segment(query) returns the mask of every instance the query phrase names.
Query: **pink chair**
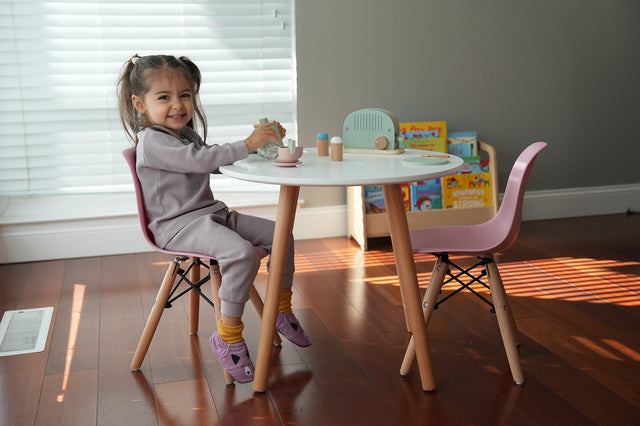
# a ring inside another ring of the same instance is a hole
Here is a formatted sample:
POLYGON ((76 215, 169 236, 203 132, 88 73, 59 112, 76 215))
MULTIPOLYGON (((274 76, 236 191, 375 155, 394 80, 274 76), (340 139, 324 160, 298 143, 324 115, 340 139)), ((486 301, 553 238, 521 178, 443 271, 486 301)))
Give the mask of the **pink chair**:
MULTIPOLYGON (((514 381, 519 385, 524 384, 524 378, 518 354, 516 339, 517 330, 504 288, 493 254, 506 249, 511 246, 516 239, 521 226, 523 195, 534 161, 539 152, 548 145, 544 142, 536 142, 527 147, 520 155, 512 168, 501 205, 496 215, 488 221, 477 225, 444 226, 419 229, 411 233, 411 242, 414 253, 430 253, 437 257, 423 302, 425 320, 428 325, 432 312, 441 303, 464 288, 468 289, 492 306, 492 312, 496 313, 503 342, 514 381), (449 259, 449 253, 476 255, 480 261, 470 268, 463 269, 449 259), (460 288, 439 302, 437 300, 443 285, 454 280, 461 284, 460 288), (493 304, 469 287, 474 282, 478 282, 490 289, 493 304), (477 267, 482 267, 481 273, 476 277, 470 272, 477 267), (470 282, 463 282, 459 279, 464 275, 471 278, 470 282), (488 285, 479 280, 486 275, 488 280, 488 285), (458 272, 454 275, 450 270, 453 266, 458 272), (444 281, 447 274, 450 278, 444 281)), ((412 338, 405 354, 401 369, 401 375, 407 375, 415 357, 415 350, 412 338)))
MULTIPOLYGON (((214 308, 216 320, 220 319, 220 302, 218 294, 221 283, 221 276, 217 260, 208 255, 200 253, 177 252, 164 249, 156 245, 152 234, 148 228, 148 220, 143 202, 142 189, 136 171, 135 148, 126 148, 122 153, 128 165, 132 175, 136 197, 139 220, 142 232, 146 240, 153 249, 159 252, 176 256, 173 262, 169 265, 157 295, 156 300, 145 326, 132 361, 131 369, 135 370, 139 369, 147 352, 156 329, 165 308, 170 308, 173 302, 186 293, 190 293, 190 333, 195 335, 198 331, 199 307, 199 297, 201 297, 214 308), (201 286, 211 279, 213 295, 211 301, 201 290, 201 286), (209 269, 209 274, 200 279, 200 270, 202 266, 209 269), (186 289, 176 294, 182 281, 186 283, 186 289), (184 261, 187 265, 185 270, 179 267, 184 261), (205 264, 201 259, 209 259, 209 265, 205 264), (178 275, 180 279, 176 282, 178 275)), ((263 301, 253 285, 250 291, 250 299, 259 315, 262 316, 263 301)), ((267 250, 261 247, 255 246, 255 250, 261 259, 268 255, 267 250)), ((274 335, 274 344, 281 345, 281 340, 277 332, 274 335)), ((225 372, 226 383, 233 383, 233 378, 225 372)))

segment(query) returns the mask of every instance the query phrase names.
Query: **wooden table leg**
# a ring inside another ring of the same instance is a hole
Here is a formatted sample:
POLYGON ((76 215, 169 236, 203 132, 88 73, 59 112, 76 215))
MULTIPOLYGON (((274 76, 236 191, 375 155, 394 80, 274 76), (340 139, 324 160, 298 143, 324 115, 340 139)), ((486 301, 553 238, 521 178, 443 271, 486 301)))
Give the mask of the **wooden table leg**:
POLYGON ((258 351, 255 367, 255 372, 253 388, 257 392, 265 392, 268 378, 268 370, 277 317, 280 291, 283 278, 290 235, 293 229, 294 222, 299 192, 299 186, 286 186, 282 185, 280 191, 270 262, 261 326, 258 351))
POLYGON ((436 386, 427 336, 427 332, 422 310, 416 271, 411 245, 408 224, 405 211, 402 192, 400 184, 383 185, 383 191, 388 217, 390 231, 403 302, 406 311, 405 315, 410 327, 415 344, 416 353, 423 390, 428 391, 434 390, 436 386))

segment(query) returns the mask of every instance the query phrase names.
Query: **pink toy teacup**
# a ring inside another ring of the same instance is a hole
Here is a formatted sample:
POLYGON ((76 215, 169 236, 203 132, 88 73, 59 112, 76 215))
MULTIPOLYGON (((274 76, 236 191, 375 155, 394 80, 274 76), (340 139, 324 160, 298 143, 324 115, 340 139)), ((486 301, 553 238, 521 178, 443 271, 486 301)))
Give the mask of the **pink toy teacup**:
POLYGON ((298 161, 303 154, 303 147, 299 146, 295 148, 295 154, 291 156, 291 151, 289 147, 278 147, 278 161, 284 163, 294 163, 298 161))

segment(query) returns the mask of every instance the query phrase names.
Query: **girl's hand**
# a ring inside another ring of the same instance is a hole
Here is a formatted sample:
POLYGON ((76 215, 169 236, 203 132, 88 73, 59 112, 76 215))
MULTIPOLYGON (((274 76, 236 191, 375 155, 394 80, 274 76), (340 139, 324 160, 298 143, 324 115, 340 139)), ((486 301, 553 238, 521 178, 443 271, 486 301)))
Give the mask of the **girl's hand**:
POLYGON ((248 138, 244 140, 244 141, 247 146, 249 151, 252 151, 261 147, 266 143, 271 140, 276 141, 278 140, 276 132, 271 128, 275 123, 280 131, 281 138, 284 138, 286 134, 286 130, 281 126, 279 122, 268 122, 270 123, 262 124, 255 126, 254 130, 248 138))

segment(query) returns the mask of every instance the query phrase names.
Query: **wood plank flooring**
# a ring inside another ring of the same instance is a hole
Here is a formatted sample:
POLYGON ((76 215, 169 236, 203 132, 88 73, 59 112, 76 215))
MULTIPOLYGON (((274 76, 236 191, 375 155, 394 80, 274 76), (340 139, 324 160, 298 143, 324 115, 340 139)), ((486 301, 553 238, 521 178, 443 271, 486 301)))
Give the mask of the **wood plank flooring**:
MULTIPOLYGON (((497 425, 633 425, 640 419, 640 214, 525 222, 517 243, 497 258, 520 332, 520 354, 527 382, 521 388, 513 384, 495 318, 486 304, 466 291, 455 296, 433 313, 429 333, 438 389, 433 392, 422 392, 416 366, 407 378, 399 378, 399 368, 408 337, 389 239, 371 240, 367 253, 347 238, 296 241, 295 311, 314 344, 302 350, 287 342, 272 355, 268 392, 256 395, 249 384, 225 385, 222 371, 207 342, 215 326, 210 306, 201 304, 199 334, 190 336, 186 298, 165 311, 141 370, 133 373, 128 367, 170 257, 150 253, 0 265, 0 311, 51 306, 55 309, 46 349, 42 353, 0 357, 0 425, 246 425, 250 424, 349 425, 497 425)), ((259 318, 249 303, 244 316, 245 334, 252 358, 256 358, 259 318)), ((418 255, 415 260, 422 290, 426 288, 434 257, 418 255)), ((255 285, 263 295, 266 282, 264 262, 255 285)), ((465 265, 474 259, 458 258, 465 265)))

